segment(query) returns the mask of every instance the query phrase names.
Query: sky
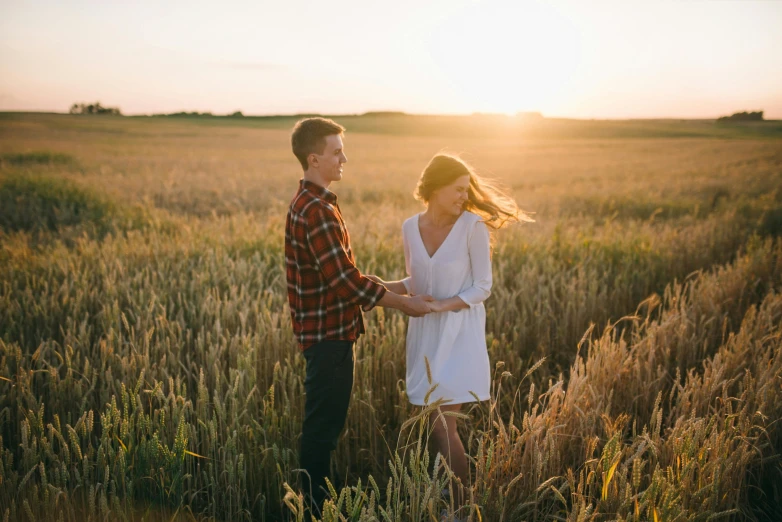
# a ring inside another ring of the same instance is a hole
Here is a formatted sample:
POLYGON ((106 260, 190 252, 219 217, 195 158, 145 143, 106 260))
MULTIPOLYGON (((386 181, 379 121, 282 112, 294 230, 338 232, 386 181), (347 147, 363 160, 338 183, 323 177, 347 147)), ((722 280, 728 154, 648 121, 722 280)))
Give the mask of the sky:
POLYGON ((764 110, 767 119, 782 119, 782 0, 620 0, 535 1, 531 0, 287 0, 223 1, 0 0, 0 111, 26 110, 64 112, 75 102, 100 102, 129 114, 195 111, 222 114, 239 110, 248 115, 310 113, 341 114, 383 110, 446 114, 540 112, 549 117, 592 118, 710 118, 745 110, 764 110))

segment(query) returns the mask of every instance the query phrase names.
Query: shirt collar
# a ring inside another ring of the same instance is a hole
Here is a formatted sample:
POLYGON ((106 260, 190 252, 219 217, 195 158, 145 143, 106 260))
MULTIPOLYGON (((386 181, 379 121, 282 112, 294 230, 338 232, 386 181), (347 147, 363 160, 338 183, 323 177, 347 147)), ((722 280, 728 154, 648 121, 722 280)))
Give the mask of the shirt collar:
POLYGON ((326 201, 332 204, 336 204, 337 200, 337 195, 325 188, 315 183, 302 179, 300 181, 300 190, 306 190, 310 192, 317 197, 326 201))

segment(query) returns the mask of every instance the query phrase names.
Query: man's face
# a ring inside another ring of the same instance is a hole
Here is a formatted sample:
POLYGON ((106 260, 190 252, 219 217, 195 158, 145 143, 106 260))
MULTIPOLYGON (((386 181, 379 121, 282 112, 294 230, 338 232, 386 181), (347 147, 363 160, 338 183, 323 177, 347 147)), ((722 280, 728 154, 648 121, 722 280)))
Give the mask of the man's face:
POLYGON ((314 157, 312 163, 320 174, 323 181, 328 182, 338 181, 342 179, 343 164, 348 162, 343 150, 342 135, 330 135, 325 138, 326 143, 322 154, 313 153, 314 157))

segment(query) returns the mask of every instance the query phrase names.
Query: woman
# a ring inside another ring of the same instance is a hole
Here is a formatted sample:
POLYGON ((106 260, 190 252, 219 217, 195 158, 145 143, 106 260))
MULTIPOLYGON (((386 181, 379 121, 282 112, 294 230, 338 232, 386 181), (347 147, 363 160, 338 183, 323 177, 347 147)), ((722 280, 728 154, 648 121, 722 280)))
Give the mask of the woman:
MULTIPOLYGON (((463 404, 489 399, 490 369, 485 337, 485 310, 483 302, 490 294, 492 282, 490 231, 520 220, 533 221, 517 207, 513 199, 479 176, 459 157, 437 153, 421 174, 414 196, 426 205, 426 211, 407 219, 402 227, 407 278, 401 281, 383 282, 392 292, 433 296, 434 300, 429 303, 431 314, 417 318, 410 317, 407 335, 407 395, 413 405, 424 405, 442 399, 446 402, 429 419, 434 447, 446 458, 451 469, 465 487, 469 482, 469 468, 454 416, 441 416, 439 412, 459 412, 463 404)), ((458 501, 464 503, 462 487, 457 487, 458 501)))

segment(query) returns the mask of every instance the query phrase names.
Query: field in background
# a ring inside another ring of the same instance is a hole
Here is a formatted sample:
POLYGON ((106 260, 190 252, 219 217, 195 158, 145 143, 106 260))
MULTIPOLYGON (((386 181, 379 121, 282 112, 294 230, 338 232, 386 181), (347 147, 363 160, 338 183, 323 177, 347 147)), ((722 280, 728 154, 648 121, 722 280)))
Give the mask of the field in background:
MULTIPOLYGON (((486 307, 490 361, 497 364, 492 401, 472 408, 463 435, 472 455, 475 484, 471 507, 461 512, 477 520, 699 520, 718 515, 734 519, 772 519, 779 514, 782 399, 782 137, 779 122, 721 126, 708 121, 585 122, 561 120, 526 121, 504 117, 344 117, 347 163, 344 180, 336 185, 361 270, 390 278, 402 277, 401 221, 422 208, 411 196, 418 175, 431 156, 442 149, 460 153, 481 172, 505 182, 523 209, 535 212, 536 223, 500 232, 494 256, 495 286, 486 307)), ((283 268, 282 225, 301 171, 288 148, 292 119, 136 118, 0 114, 0 516, 16 519, 161 519, 274 520, 297 509, 298 500, 285 486, 296 484, 297 449, 303 404, 304 362, 292 339, 283 268)), ((441 463, 424 451, 426 438, 404 393, 404 316, 379 310, 367 314, 368 332, 357 345, 356 383, 348 423, 336 453, 334 475, 339 477, 332 520, 428 520, 450 506, 442 494, 441 463)))

